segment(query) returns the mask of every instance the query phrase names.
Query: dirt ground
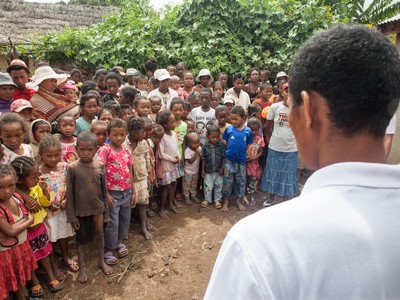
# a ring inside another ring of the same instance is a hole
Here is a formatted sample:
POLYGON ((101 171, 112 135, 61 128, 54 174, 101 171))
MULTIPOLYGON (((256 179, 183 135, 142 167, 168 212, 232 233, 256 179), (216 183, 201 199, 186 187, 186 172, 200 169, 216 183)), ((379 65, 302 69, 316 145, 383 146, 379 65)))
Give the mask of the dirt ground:
MULTIPOLYGON (((225 212, 215 209, 213 205, 203 209, 198 205, 187 206, 183 204, 178 215, 168 211, 169 219, 164 220, 156 216, 151 218, 153 224, 156 228, 151 241, 147 241, 139 232, 139 226, 136 219, 132 220, 128 239, 125 243, 130 250, 129 255, 119 261, 117 265, 113 266, 113 274, 109 276, 104 275, 97 266, 95 257, 96 253, 94 244, 90 244, 85 247, 88 279, 88 283, 82 284, 76 280, 77 273, 67 272, 65 268, 61 269, 69 275, 63 284, 64 288, 56 294, 46 293, 43 299, 190 299, 203 299, 213 266, 222 243, 227 233, 233 225, 243 218, 262 209, 262 202, 267 199, 267 194, 260 192, 256 195, 257 206, 252 207, 247 205, 245 211, 239 211, 232 201, 229 212, 225 212)), ((281 199, 277 198, 279 204, 281 199)))

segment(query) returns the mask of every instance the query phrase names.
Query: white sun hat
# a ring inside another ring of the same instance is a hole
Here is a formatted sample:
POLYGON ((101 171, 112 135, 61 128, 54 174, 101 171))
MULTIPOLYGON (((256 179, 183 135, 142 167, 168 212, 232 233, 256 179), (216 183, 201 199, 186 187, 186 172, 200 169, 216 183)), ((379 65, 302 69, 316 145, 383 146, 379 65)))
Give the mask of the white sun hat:
POLYGON ((211 78, 211 82, 214 81, 214 80, 209 70, 207 69, 201 69, 197 77, 196 76, 196 81, 200 81, 200 77, 205 76, 209 76, 211 78))
POLYGON ((167 79, 170 79, 171 77, 169 73, 166 69, 157 69, 154 73, 154 77, 159 81, 163 81, 167 79))
POLYGON ((28 84, 31 87, 38 87, 44 80, 51 79, 57 79, 57 85, 61 84, 64 81, 68 78, 68 74, 58 74, 49 66, 44 66, 37 69, 36 70, 34 75, 32 78, 32 82, 28 84))

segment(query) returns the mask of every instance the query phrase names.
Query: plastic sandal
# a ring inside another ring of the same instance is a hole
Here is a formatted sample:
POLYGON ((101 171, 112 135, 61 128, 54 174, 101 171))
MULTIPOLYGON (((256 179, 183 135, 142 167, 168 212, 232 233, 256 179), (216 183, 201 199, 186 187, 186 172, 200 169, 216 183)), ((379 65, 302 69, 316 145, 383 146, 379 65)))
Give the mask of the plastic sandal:
POLYGON ((207 207, 209 203, 207 203, 209 202, 205 200, 201 202, 201 207, 205 208, 206 207, 207 207))
POLYGON ((129 253, 129 251, 127 247, 123 244, 119 244, 117 247, 118 254, 119 258, 122 258, 128 255, 129 253))
POLYGON ((52 293, 53 291, 53 293, 58 291, 62 289, 61 283, 57 280, 53 280, 47 283, 48 290, 49 289, 52 293))
POLYGON ((46 294, 45 293, 41 285, 40 284, 36 284, 38 285, 32 286, 29 290, 29 294, 31 298, 40 297, 41 297, 46 294))
POLYGON ((104 262, 108 265, 114 265, 118 263, 118 259, 114 256, 112 252, 107 252, 105 253, 104 254, 104 262))
POLYGON ((220 209, 222 207, 222 203, 221 205, 220 201, 216 201, 215 203, 215 207, 216 209, 220 209))

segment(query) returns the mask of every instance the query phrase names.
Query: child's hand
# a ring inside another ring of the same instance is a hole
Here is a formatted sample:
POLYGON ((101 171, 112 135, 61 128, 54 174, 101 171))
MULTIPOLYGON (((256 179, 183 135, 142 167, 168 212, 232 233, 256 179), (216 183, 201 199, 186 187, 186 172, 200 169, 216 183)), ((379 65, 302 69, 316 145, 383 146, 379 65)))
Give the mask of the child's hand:
POLYGON ((132 207, 132 208, 136 207, 137 202, 136 195, 133 191, 131 199, 132 207))
POLYGON ((107 198, 109 205, 110 208, 114 208, 114 203, 118 201, 116 200, 112 197, 113 196, 108 195, 108 200, 107 198))
POLYGON ((205 172, 203 170, 201 174, 202 178, 205 178, 205 172))
POLYGON ((35 199, 29 196, 26 202, 25 201, 25 205, 30 212, 35 213, 39 212, 40 210, 40 206, 35 199))
POLYGON ((67 200, 62 200, 60 204, 61 209, 65 210, 67 205, 67 200))
POLYGON ((224 168, 222 167, 219 171, 219 176, 223 176, 224 172, 224 168))
POLYGON ((79 221, 75 221, 77 222, 72 222, 71 224, 74 230, 76 231, 80 229, 80 225, 79 221))
POLYGON ((197 155, 201 156, 201 149, 200 151, 201 148, 200 147, 196 149, 195 152, 197 155))
POLYGON ((54 211, 58 211, 60 209, 60 205, 58 203, 52 202, 49 207, 50 210, 56 212, 54 211))
POLYGON ((28 212, 28 217, 27 222, 29 225, 29 227, 32 223, 33 225, 34 219, 33 214, 29 213, 28 212))
POLYGON ((179 161, 179 156, 175 156, 175 161, 173 162, 178 163, 179 161))
POLYGON ((39 179, 39 185, 41 188, 43 192, 47 191, 47 186, 46 181, 44 181, 41 179, 39 179))
POLYGON ((184 166, 184 161, 185 163, 184 157, 181 157, 180 162, 181 166, 184 166))

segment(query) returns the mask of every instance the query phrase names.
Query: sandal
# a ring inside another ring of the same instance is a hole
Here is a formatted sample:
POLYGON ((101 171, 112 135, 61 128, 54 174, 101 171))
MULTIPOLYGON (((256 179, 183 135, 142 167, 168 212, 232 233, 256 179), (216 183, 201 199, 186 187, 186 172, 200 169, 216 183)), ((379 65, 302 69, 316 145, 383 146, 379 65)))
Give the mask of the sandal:
POLYGON ((66 279, 66 275, 62 272, 59 270, 58 270, 54 272, 54 275, 56 279, 60 282, 62 282, 66 279))
MULTIPOLYGON (((68 259, 68 263, 67 263, 63 261, 64 265, 68 268, 69 271, 74 273, 79 271, 79 266, 77 262, 71 259, 68 259)), ((59 279, 58 277, 57 279, 59 279)))
POLYGON ((205 208, 206 207, 207 207, 209 203, 207 203, 209 202, 205 200, 201 202, 201 207, 205 208))
POLYGON ((119 244, 117 247, 118 254, 119 258, 122 258, 128 255, 129 253, 129 251, 127 247, 123 244, 119 244))
POLYGON ((114 256, 112 252, 105 252, 103 258, 104 258, 104 262, 108 265, 114 265, 118 263, 118 259, 114 256))
POLYGON ((40 297, 41 297, 46 294, 45 293, 41 285, 40 284, 36 284, 38 285, 32 286, 29 290, 29 295, 31 298, 40 297))
POLYGON ((48 290, 49 289, 52 293, 53 291, 53 293, 58 291, 62 289, 61 283, 57 280, 53 280, 47 283, 48 290))
POLYGON ((216 201, 215 203, 215 207, 216 209, 220 209, 222 207, 222 203, 221 205, 220 201, 216 201))

